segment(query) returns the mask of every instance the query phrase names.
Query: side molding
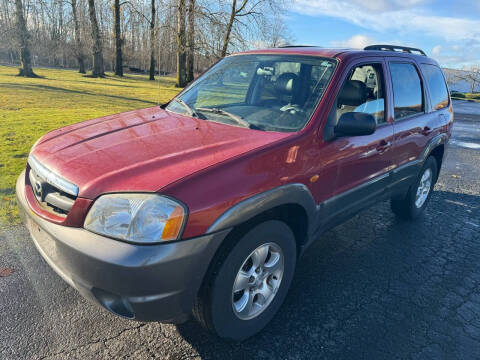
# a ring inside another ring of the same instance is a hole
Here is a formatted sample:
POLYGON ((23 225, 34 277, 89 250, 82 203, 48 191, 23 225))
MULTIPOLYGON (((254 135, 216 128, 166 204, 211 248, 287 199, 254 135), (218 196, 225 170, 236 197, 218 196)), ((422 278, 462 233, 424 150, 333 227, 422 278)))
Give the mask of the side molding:
POLYGON ((312 195, 309 190, 305 185, 299 183, 295 183, 281 186, 253 196, 238 203, 223 213, 208 229, 206 234, 218 231, 238 225, 266 211, 281 205, 290 204, 295 204, 303 207, 308 217, 308 235, 312 234, 312 230, 314 226, 317 212, 317 207, 312 195))

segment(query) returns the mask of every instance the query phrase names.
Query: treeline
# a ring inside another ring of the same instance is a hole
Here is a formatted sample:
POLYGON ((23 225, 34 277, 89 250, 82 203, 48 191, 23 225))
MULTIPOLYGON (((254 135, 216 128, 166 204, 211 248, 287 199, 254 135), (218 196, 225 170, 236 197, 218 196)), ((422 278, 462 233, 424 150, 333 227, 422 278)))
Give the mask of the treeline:
POLYGON ((450 90, 462 92, 469 92, 471 93, 480 92, 480 66, 471 65, 473 66, 464 67, 463 69, 443 69, 448 85, 450 90))
POLYGON ((231 52, 259 46, 277 46, 288 42, 288 32, 283 21, 284 0, 0 0, 0 63, 21 64, 20 76, 35 76, 34 67, 41 66, 78 68, 81 73, 91 72, 91 76, 103 76, 106 71, 114 71, 116 75, 122 76, 124 71, 146 72, 152 80, 158 74, 177 73, 177 85, 182 87, 193 79, 195 73, 201 72, 215 61, 231 52))

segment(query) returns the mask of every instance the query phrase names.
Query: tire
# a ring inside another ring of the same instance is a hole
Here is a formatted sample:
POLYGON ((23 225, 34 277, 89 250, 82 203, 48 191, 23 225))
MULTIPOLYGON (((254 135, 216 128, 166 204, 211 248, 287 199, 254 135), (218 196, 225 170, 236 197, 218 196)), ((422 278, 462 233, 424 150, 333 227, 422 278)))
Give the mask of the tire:
POLYGON ((283 222, 275 220, 268 220, 253 227, 216 257, 213 267, 205 281, 203 290, 199 296, 193 312, 195 317, 203 327, 220 337, 236 341, 242 341, 254 335, 264 328, 272 319, 282 304, 286 296, 292 280, 296 264, 296 242, 292 230, 283 222), (253 299, 252 306, 248 312, 248 301, 243 311, 239 305, 246 298, 253 299), (254 262, 263 257, 257 254, 263 254, 267 253, 263 266, 254 267, 254 262), (237 284, 245 284, 245 290, 234 291, 233 286, 237 284), (239 281, 247 278, 242 275, 251 273, 248 282, 239 281), (257 275, 253 268, 262 268, 257 275), (278 271, 283 263, 283 274, 278 271), (275 273, 268 274, 272 269, 277 269, 275 273), (274 294, 271 298, 267 294, 274 294), (255 281, 251 280, 255 275, 255 281), (244 271, 239 275, 240 270, 244 271))
POLYGON ((421 216, 427 205, 433 192, 433 190, 437 177, 437 163, 434 157, 430 156, 425 162, 414 183, 410 187, 404 198, 391 198, 391 209, 397 216, 403 219, 412 220, 421 216), (422 190, 423 196, 417 197, 417 191, 419 191, 422 186, 424 190, 423 192, 422 190), (427 180, 429 177, 429 187, 427 180))

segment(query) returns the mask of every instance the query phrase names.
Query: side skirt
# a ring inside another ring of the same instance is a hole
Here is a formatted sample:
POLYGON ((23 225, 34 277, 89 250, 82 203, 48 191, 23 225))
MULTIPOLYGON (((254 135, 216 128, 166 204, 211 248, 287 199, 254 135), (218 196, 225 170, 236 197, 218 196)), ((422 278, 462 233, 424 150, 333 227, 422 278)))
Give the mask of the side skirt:
POLYGON ((325 232, 343 223, 351 218, 361 211, 379 202, 384 201, 392 197, 404 195, 417 175, 422 163, 420 160, 414 160, 383 175, 377 177, 367 182, 345 192, 332 197, 317 205, 316 225, 311 237, 306 243, 302 252, 325 232))

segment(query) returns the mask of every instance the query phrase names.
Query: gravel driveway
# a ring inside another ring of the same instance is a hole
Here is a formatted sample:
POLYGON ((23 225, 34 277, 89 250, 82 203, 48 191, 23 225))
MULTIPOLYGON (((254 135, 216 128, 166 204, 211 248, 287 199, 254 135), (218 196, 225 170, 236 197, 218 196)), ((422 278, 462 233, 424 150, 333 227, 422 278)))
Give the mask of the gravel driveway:
POLYGON ((261 334, 241 344, 221 341, 207 334, 194 321, 178 326, 155 323, 138 323, 120 319, 85 301, 50 269, 37 253, 23 225, 0 230, 0 359, 32 359, 167 358, 178 359, 189 358, 362 359, 480 359, 480 105, 467 102, 455 102, 456 120, 453 139, 435 192, 424 217, 416 222, 405 222, 395 219, 387 203, 382 203, 361 213, 351 220, 323 235, 299 264, 293 286, 284 305, 274 320, 261 334))

